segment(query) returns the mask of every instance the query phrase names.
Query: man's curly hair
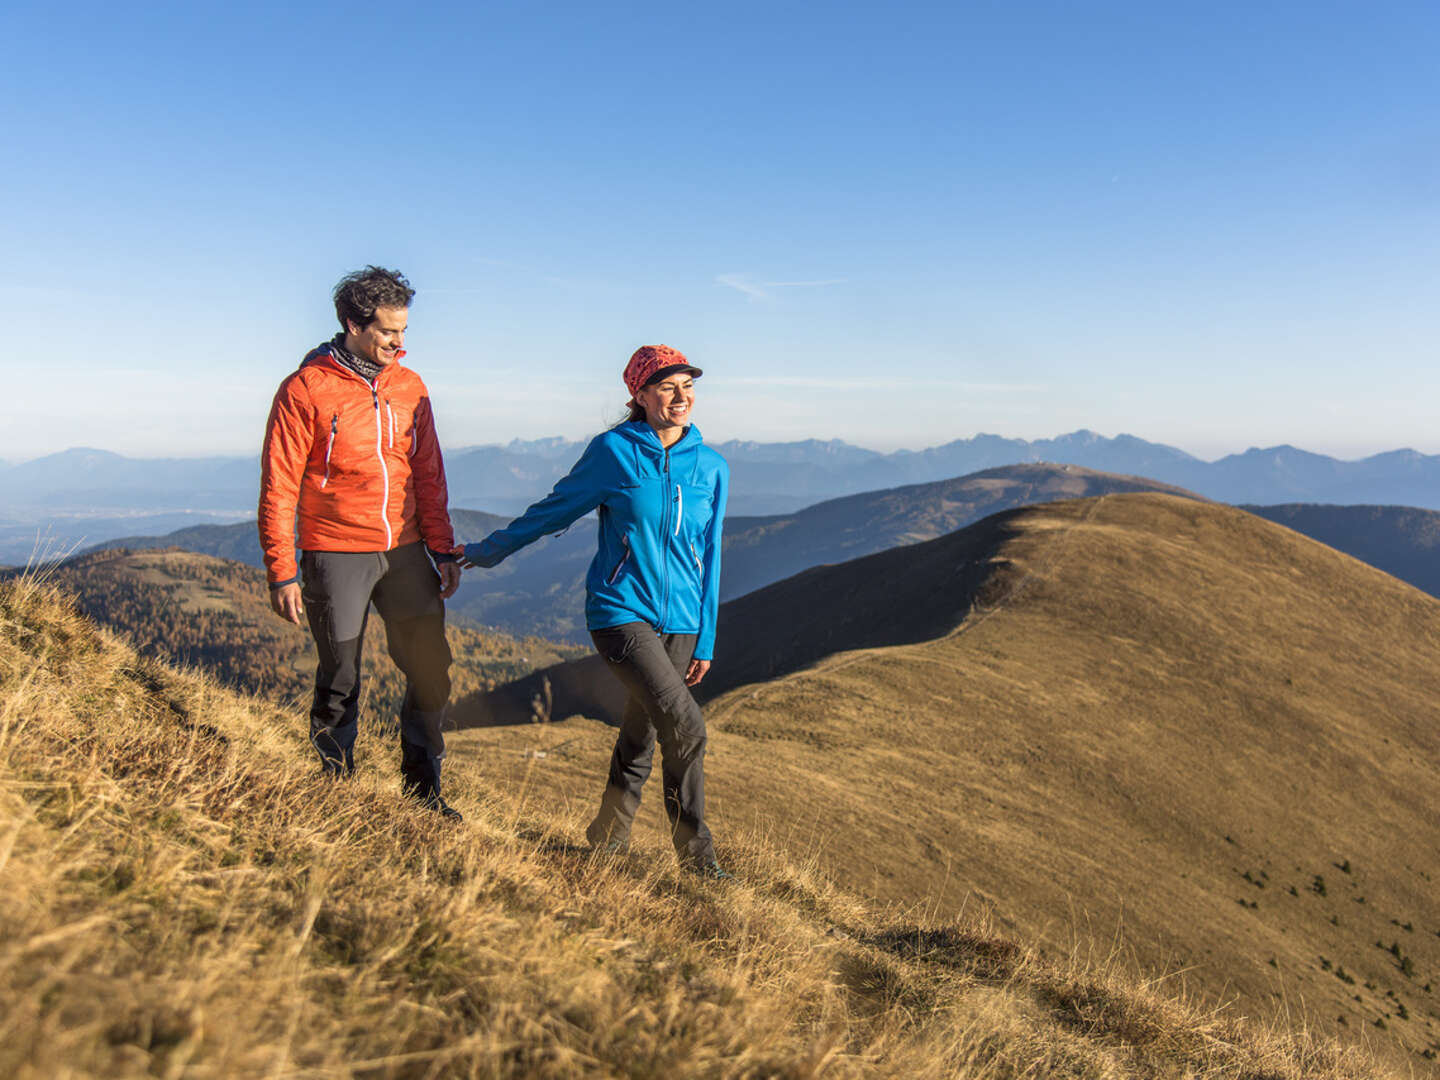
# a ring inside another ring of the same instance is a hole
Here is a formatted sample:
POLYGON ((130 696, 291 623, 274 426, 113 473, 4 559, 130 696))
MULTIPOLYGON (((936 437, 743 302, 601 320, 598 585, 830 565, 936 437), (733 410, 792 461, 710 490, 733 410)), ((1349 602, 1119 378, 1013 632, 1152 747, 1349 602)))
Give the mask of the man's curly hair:
POLYGON ((359 271, 346 275, 335 287, 332 294, 336 312, 341 328, 348 331, 350 322, 362 329, 375 319, 376 309, 381 307, 408 308, 416 292, 401 272, 370 265, 359 271))

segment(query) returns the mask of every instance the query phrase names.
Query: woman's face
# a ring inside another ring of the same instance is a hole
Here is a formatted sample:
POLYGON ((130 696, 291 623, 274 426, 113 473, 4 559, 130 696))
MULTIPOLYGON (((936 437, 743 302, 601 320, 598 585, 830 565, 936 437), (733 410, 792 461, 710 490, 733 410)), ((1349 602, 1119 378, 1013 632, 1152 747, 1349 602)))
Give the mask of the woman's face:
POLYGON ((665 377, 658 383, 642 388, 636 396, 636 402, 644 409, 647 421, 658 430, 687 426, 690 422, 690 415, 694 400, 694 379, 689 373, 679 372, 665 377))

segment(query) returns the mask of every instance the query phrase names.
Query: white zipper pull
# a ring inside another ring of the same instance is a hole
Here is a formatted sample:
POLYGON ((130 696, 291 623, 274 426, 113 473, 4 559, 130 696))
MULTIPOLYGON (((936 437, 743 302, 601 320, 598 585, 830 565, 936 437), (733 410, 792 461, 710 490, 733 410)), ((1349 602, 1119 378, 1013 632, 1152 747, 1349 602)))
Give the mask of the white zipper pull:
POLYGON ((327 486, 330 473, 330 462, 338 427, 338 412, 332 415, 331 430, 324 461, 324 473, 321 485, 322 490, 327 486))

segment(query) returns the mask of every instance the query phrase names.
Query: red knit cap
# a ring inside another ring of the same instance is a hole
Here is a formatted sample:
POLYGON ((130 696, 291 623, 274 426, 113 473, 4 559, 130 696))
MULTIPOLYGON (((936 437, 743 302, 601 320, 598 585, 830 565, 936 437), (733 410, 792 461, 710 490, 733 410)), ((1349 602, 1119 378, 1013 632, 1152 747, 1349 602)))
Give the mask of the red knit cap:
POLYGON ((664 376, 677 371, 684 371, 695 377, 702 375, 702 370, 690 364, 680 351, 665 345, 646 345, 636 350, 630 358, 624 372, 624 381, 632 396, 630 404, 634 405, 634 397, 640 389, 664 376))

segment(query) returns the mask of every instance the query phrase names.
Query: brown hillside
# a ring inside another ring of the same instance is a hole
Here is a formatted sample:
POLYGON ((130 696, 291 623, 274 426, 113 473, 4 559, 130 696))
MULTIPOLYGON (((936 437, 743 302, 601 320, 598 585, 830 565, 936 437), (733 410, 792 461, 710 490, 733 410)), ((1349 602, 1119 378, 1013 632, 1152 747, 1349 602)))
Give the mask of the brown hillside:
POLYGON ((1149 1080, 1373 1080, 1391 1073, 1306 1031, 1275 1030, 1199 1009, 1102 961, 1042 957, 976 919, 924 919, 867 909, 773 847, 731 841, 726 854, 739 880, 723 885, 680 874, 655 844, 642 842, 634 859, 601 858, 574 844, 579 815, 516 784, 481 798, 476 774, 494 762, 459 758, 447 767, 451 795, 468 813, 464 825, 452 826, 399 797, 392 772, 366 767, 343 785, 321 779, 303 735, 275 706, 141 657, 31 580, 0 582, 0 1022, 0 1075, 19 1078, 247 1077, 494 1078, 648 1077, 721 1079, 902 1077, 906 1080, 1149 1080))
MULTIPOLYGON (((1440 794, 1440 602, 1342 554, 1237 510, 1160 495, 1119 495, 1010 512, 941 539, 805 574, 727 606, 714 678, 747 681, 709 703, 711 803, 718 836, 757 830, 792 849, 810 850, 845 880, 875 896, 942 913, 983 906, 1020 934, 1106 951, 1118 939, 1148 971, 1183 971, 1184 984, 1253 1016, 1284 1011, 1347 1038, 1368 1040, 1424 1073, 1440 1048, 1440 794)), ((532 745, 558 748, 529 778, 585 805, 596 796, 611 736, 594 723, 570 720, 532 745)), ((489 731, 468 736, 484 756, 529 733, 489 731)))
MULTIPOLYGON (((278 619, 270 607, 263 571, 241 563, 173 548, 140 551, 110 550, 83 555, 55 567, 48 576, 76 598, 80 611, 128 638, 142 654, 200 668, 232 688, 290 703, 306 699, 314 682, 315 650, 308 631, 278 619)), ((504 634, 451 625, 446 628, 455 661, 451 674, 459 695, 518 678, 533 669, 581 653, 579 649, 534 638, 516 639, 504 634)), ((365 640, 368 706, 371 716, 395 716, 404 694, 403 679, 386 654, 384 621, 373 617, 365 640)))

